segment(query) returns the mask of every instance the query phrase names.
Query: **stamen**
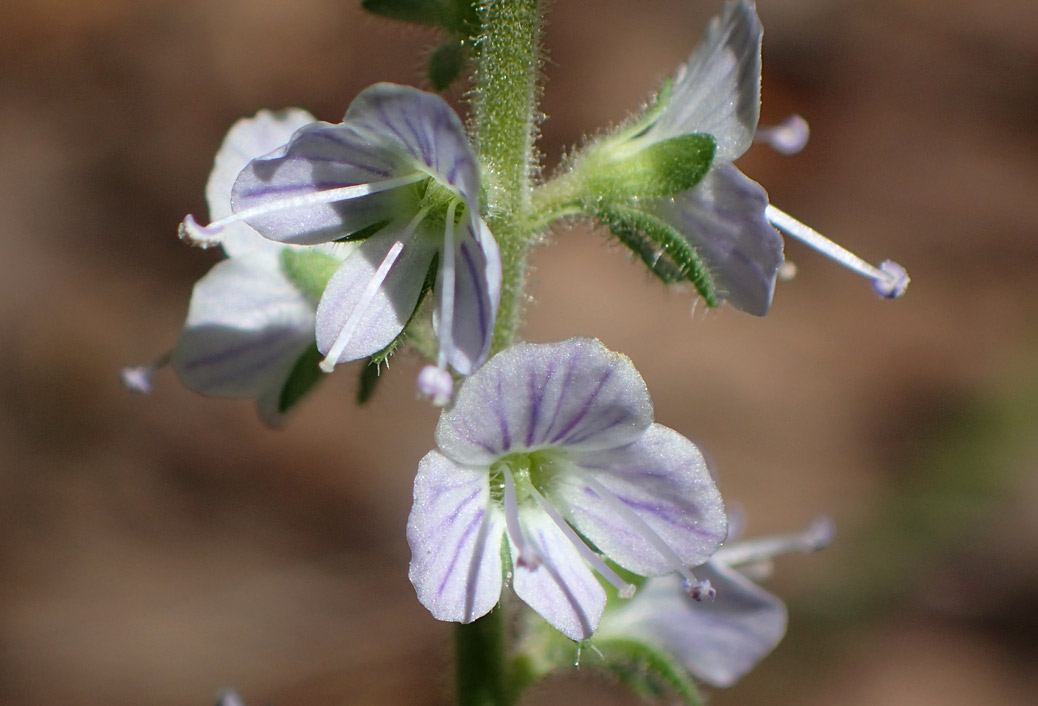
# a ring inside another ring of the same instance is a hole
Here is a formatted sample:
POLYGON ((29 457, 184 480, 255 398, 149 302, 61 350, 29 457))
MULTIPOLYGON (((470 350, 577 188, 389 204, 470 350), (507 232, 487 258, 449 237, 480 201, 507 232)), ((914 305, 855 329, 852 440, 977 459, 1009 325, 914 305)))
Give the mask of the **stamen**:
POLYGON ((588 474, 575 470, 583 481, 602 499, 612 512, 625 521, 634 530, 653 546, 671 565, 673 571, 681 575, 684 580, 683 584, 690 592, 701 584, 677 554, 638 514, 634 512, 611 491, 588 474))
POLYGON ((447 210, 441 266, 442 281, 439 341, 438 366, 441 370, 445 370, 448 352, 452 350, 452 343, 455 285, 454 217, 458 203, 455 199, 449 205, 447 210))
POLYGON ((123 368, 120 372, 120 378, 122 383, 129 391, 141 394, 149 394, 152 389, 152 378, 157 371, 170 363, 172 352, 167 352, 151 363, 144 365, 123 368))
POLYGON ((347 317, 341 330, 326 356, 318 366, 326 373, 332 372, 339 358, 355 332, 364 313, 368 308, 401 252, 404 246, 404 241, 408 239, 424 218, 429 209, 422 209, 408 225, 393 244, 359 299, 347 317))
POLYGON ((765 212, 767 220, 778 229, 810 246, 854 271, 872 280, 875 290, 887 298, 897 298, 904 294, 910 280, 904 268, 891 261, 885 261, 879 269, 829 239, 775 207, 769 204, 765 212))
POLYGON ((309 194, 282 199, 266 203, 234 213, 230 216, 211 223, 207 226, 200 226, 190 214, 179 226, 179 237, 190 243, 204 247, 209 247, 218 243, 223 227, 232 223, 251 219, 275 213, 317 205, 349 200, 400 187, 428 178, 425 173, 417 172, 384 180, 319 191, 309 194))
POLYGON ((835 532, 835 526, 829 517, 819 517, 801 532, 785 534, 738 542, 721 548, 714 555, 711 561, 716 561, 730 567, 757 563, 769 560, 780 554, 795 552, 809 553, 826 547, 833 539, 835 532))
POLYGON ((628 599, 633 597, 636 591, 636 586, 626 581, 621 577, 603 561, 601 557, 586 544, 560 515, 557 511, 537 490, 531 486, 531 493, 539 505, 548 515, 582 556, 592 567, 598 573, 617 589, 619 598, 628 599))
POLYGON ((758 127, 753 139, 757 142, 764 143, 780 154, 788 156, 798 153, 805 147, 809 139, 810 131, 807 121, 799 115, 793 114, 786 118, 783 122, 773 126, 758 127))
POLYGON ((539 557, 526 541, 518 516, 518 507, 515 486, 511 471, 508 467, 504 466, 502 475, 504 479, 504 499, 506 526, 507 531, 518 553, 516 564, 531 570, 536 569, 541 563, 539 557))

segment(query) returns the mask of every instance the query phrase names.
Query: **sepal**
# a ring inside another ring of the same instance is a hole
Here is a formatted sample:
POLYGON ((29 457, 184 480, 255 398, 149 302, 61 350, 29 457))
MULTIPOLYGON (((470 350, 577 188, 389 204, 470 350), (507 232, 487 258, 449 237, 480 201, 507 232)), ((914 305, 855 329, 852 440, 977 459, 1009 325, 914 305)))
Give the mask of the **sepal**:
POLYGON ((637 640, 610 639, 606 640, 596 640, 592 643, 603 659, 603 669, 611 673, 639 697, 647 701, 662 699, 671 694, 676 695, 686 706, 698 706, 704 702, 692 677, 676 659, 664 651, 637 640))
POLYGON ((616 204, 600 204, 592 208, 589 215, 608 226, 621 242, 639 256, 655 275, 668 284, 684 281, 690 282, 709 307, 719 307, 720 300, 710 271, 695 249, 681 233, 665 221, 632 205, 616 204))
POLYGON ((339 258, 311 249, 298 249, 286 247, 281 250, 280 257, 280 268, 286 279, 311 301, 316 307, 331 277, 343 262, 339 258))
POLYGON ((284 416, 315 388, 320 381, 325 377, 318 367, 321 357, 315 343, 309 347, 298 359, 281 389, 277 405, 278 415, 284 416))
POLYGON ((717 141, 705 132, 678 136, 643 145, 637 139, 618 143, 609 140, 591 149, 576 165, 574 171, 583 183, 584 198, 615 200, 627 198, 649 198, 670 197, 690 189, 700 182, 712 166, 717 141))

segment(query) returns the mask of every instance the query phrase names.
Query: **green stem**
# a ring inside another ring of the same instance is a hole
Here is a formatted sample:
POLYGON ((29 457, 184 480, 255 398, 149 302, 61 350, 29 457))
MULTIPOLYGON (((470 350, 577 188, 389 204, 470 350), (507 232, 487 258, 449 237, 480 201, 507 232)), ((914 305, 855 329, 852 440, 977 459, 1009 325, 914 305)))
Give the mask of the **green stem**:
MULTIPOLYGON (((478 148, 486 197, 486 220, 500 248, 502 264, 502 288, 493 341, 493 353, 515 343, 525 301, 527 253, 537 234, 530 226, 532 179, 536 166, 535 140, 541 54, 540 38, 543 13, 541 0, 487 0, 480 6, 481 31, 474 94, 474 135, 478 148)), ((507 622, 503 604, 473 623, 456 626, 456 655, 457 703, 461 706, 510 706, 517 701, 524 681, 512 674, 507 637, 507 622)))
POLYGON ((518 694, 513 693, 508 668, 506 634, 503 606, 499 605, 493 611, 472 623, 458 626, 455 634, 456 658, 457 706, 507 706, 516 702, 518 694))
POLYGON ((487 222, 500 248, 502 263, 502 289, 493 346, 495 352, 513 344, 517 334, 525 301, 526 261, 529 248, 536 235, 529 225, 531 177, 537 167, 534 149, 541 55, 540 39, 543 14, 541 0, 487 0, 480 12, 483 30, 479 40, 479 58, 474 95, 475 130, 487 199, 487 222))

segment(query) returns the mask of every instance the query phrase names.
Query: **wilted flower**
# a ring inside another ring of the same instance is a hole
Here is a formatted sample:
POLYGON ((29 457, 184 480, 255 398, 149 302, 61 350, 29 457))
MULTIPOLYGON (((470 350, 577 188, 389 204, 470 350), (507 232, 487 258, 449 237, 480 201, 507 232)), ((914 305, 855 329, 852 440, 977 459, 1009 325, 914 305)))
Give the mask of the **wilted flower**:
POLYGON ((775 555, 795 551, 815 551, 827 545, 833 536, 832 522, 822 517, 801 533, 768 537, 725 545, 703 566, 696 568, 697 576, 709 581, 716 590, 716 597, 710 602, 695 602, 679 587, 679 581, 670 576, 647 579, 635 598, 606 613, 595 637, 606 643, 611 639, 637 640, 661 649, 674 657, 694 676, 714 686, 729 687, 745 675, 780 642, 785 633, 787 620, 786 608, 780 599, 755 584, 743 570, 762 569, 775 555))
POLYGON ((592 569, 629 597, 635 589, 607 566, 598 552, 637 575, 654 576, 677 572, 689 591, 699 597, 709 589, 687 570, 706 561, 724 537, 726 522, 721 499, 698 449, 680 434, 652 421, 652 406, 644 383, 627 357, 608 351, 600 342, 582 338, 554 344, 518 344, 497 355, 465 382, 452 407, 442 414, 436 432, 437 448, 420 461, 407 535, 413 554, 409 575, 422 603, 440 620, 470 622, 487 613, 499 600, 503 582, 502 543, 508 544, 513 591, 552 625, 572 640, 588 639, 598 623, 607 598, 592 569))
POLYGON ((335 364, 373 355, 392 343, 405 327, 427 287, 432 263, 436 261, 434 322, 439 342, 438 368, 443 374, 448 364, 461 374, 472 373, 488 356, 500 289, 501 271, 497 245, 479 215, 479 170, 460 119, 440 97, 411 88, 379 83, 358 94, 341 124, 314 123, 302 129, 275 153, 252 161, 237 178, 232 195, 233 214, 202 228, 189 216, 181 226, 186 238, 204 241, 243 220, 269 239, 283 243, 310 244, 349 240, 364 241, 329 280, 317 309, 316 336, 324 370, 330 371, 335 364))
MULTIPOLYGON (((235 221, 213 234, 206 245, 221 245, 228 258, 216 264, 194 287, 183 332, 167 358, 185 386, 210 397, 255 398, 261 415, 268 423, 278 424, 297 391, 285 388, 296 366, 308 366, 316 372, 316 360, 306 354, 314 345, 314 321, 316 304, 323 284, 352 246, 339 244, 310 247, 284 245, 263 238, 245 222, 235 221)), ((242 119, 230 129, 216 156, 205 192, 211 217, 218 220, 231 216, 231 190, 237 175, 251 159, 267 154, 285 143, 294 132, 315 120, 304 110, 294 109, 276 113, 264 110, 251 119, 242 119)), ((124 381, 133 390, 148 391, 152 368, 145 366, 124 371, 124 381)))

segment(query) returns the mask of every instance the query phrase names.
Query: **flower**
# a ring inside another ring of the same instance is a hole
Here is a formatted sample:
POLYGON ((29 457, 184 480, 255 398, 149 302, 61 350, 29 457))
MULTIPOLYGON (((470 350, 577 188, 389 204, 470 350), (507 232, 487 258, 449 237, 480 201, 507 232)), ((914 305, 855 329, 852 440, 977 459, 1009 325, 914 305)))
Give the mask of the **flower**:
MULTIPOLYGON (((202 394, 219 397, 256 398, 261 417, 270 424, 279 424, 298 391, 287 389, 290 376, 307 362, 314 371, 317 363, 306 356, 313 346, 316 299, 314 295, 351 247, 346 245, 291 246, 267 240, 244 222, 237 221, 213 233, 204 245, 221 245, 228 258, 216 264, 194 287, 184 328, 172 352, 159 363, 169 362, 185 386, 202 394)), ((263 111, 232 126, 218 152, 205 190, 211 216, 216 220, 231 216, 231 193, 234 180, 249 161, 281 147, 297 130, 315 121, 307 111, 292 109, 280 112, 263 111)), ((150 390, 150 376, 158 366, 143 366, 123 371, 123 380, 132 390, 150 390)))
POLYGON ((510 575, 515 593, 567 637, 576 641, 590 637, 599 621, 607 598, 592 569, 629 597, 635 589, 605 564, 598 551, 627 570, 646 577, 679 572, 690 592, 698 593, 703 586, 687 568, 707 561, 725 535, 726 520, 720 496, 697 447, 674 430, 652 422, 652 407, 645 384, 627 357, 608 351, 599 341, 578 338, 555 344, 518 344, 498 354, 465 382, 451 407, 442 414, 435 433, 438 447, 420 461, 407 533, 412 553, 410 576, 421 602, 440 620, 468 623, 484 615, 498 602, 503 584, 502 543, 510 553, 510 575))
MULTIPOLYGON (((747 313, 764 316, 770 308, 778 271, 783 262, 783 241, 777 229, 801 240, 872 280, 877 293, 891 298, 903 295, 909 280, 903 268, 889 261, 876 268, 769 204, 767 192, 732 165, 753 143, 760 111, 762 28, 752 0, 727 0, 720 15, 711 20, 701 43, 661 92, 654 106, 634 125, 591 147, 590 154, 600 151, 626 156, 670 141, 672 154, 681 137, 709 134, 716 145, 710 166, 701 179, 695 174, 694 185, 663 197, 634 199, 632 204, 603 213, 615 232, 625 221, 653 225, 661 241, 673 232, 688 242, 700 263, 678 264, 712 306, 724 301, 747 313)), ((806 121, 793 122, 783 134, 767 133, 763 139, 791 152, 806 142, 806 121)), ((662 252, 656 250, 647 261, 654 267, 662 252)), ((673 253, 676 244, 671 241, 662 249, 673 253)), ((674 175, 666 174, 660 178, 674 180, 674 175)))
POLYGON ((755 584, 737 567, 751 565, 759 567, 778 554, 794 551, 815 551, 827 545, 832 539, 833 525, 827 518, 820 518, 802 532, 734 543, 718 550, 706 564, 696 569, 697 575, 710 582, 716 591, 716 597, 710 602, 696 602, 680 589, 679 582, 672 576, 647 579, 634 599, 605 614, 596 637, 605 646, 610 639, 633 639, 661 649, 675 657, 694 676, 714 686, 725 687, 733 685, 775 648, 785 634, 788 615, 782 600, 755 584))
POLYGON ((347 240, 363 241, 331 277, 316 310, 316 337, 326 373, 338 363, 370 356, 390 345, 410 320, 422 295, 433 261, 437 262, 433 324, 439 340, 438 369, 444 373, 448 364, 462 375, 471 374, 488 356, 501 283, 500 259, 494 238, 479 216, 479 167, 459 118, 440 97, 408 87, 382 83, 359 93, 340 124, 314 123, 303 128, 276 152, 250 162, 239 174, 232 193, 233 214, 202 228, 189 216, 181 226, 185 238, 205 241, 243 220, 267 238, 283 243, 310 244, 347 240))

